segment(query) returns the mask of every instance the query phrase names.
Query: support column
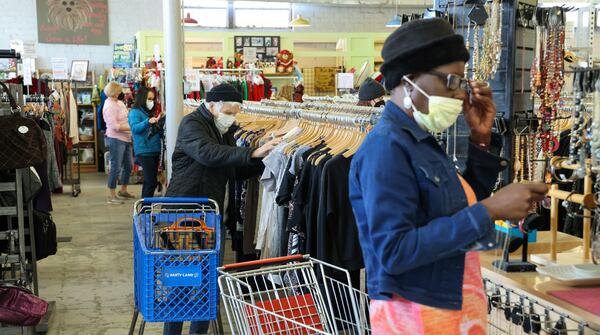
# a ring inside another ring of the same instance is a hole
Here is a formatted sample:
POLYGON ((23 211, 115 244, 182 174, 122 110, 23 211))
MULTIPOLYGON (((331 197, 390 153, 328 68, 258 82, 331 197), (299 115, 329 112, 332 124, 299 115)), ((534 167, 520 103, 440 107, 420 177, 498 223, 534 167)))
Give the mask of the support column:
POLYGON ((166 135, 167 157, 166 161, 167 169, 167 177, 169 181, 172 174, 172 164, 171 160, 177 138, 178 128, 183 116, 183 68, 184 64, 183 57, 183 33, 181 11, 181 0, 163 0, 164 53, 163 62, 165 65, 165 86, 163 89, 165 93, 166 129, 166 135))

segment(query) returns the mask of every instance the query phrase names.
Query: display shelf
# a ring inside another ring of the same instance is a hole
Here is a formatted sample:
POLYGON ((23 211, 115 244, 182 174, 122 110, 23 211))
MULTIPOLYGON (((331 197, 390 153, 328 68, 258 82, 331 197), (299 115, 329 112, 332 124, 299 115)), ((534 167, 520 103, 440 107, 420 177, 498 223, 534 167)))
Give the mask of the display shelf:
MULTIPOLYGON (((501 257, 493 251, 480 252, 480 257, 482 269, 482 275, 484 279, 507 286, 516 291, 530 297, 534 300, 549 305, 556 311, 573 319, 583 321, 589 325, 593 329, 600 330, 600 317, 569 303, 552 296, 547 292, 551 291, 572 289, 571 288, 540 274, 536 272, 510 273, 503 272, 498 270, 492 266, 492 261, 501 257)), ((581 257, 578 255, 570 258, 571 262, 580 262, 581 257)))

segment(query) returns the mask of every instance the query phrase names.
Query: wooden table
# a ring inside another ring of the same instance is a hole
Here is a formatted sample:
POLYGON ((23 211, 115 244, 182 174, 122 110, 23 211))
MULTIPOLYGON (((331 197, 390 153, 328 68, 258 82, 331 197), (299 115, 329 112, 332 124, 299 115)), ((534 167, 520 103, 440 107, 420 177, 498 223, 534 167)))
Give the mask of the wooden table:
MULTIPOLYGON (((574 319, 587 322, 592 328, 600 331, 600 317, 586 311, 548 294, 548 291, 573 289, 573 287, 563 285, 558 282, 534 272, 524 273, 511 273, 501 272, 492 266, 492 261, 501 258, 501 252, 491 251, 480 253, 482 272, 483 277, 495 283, 501 284, 518 292, 532 297, 536 300, 544 302, 551 306, 561 313, 567 314, 574 319)), ((583 256, 581 252, 577 253, 565 253, 563 257, 559 258, 561 264, 581 264, 583 256)), ((510 257, 519 258, 520 254, 512 254, 510 257)))

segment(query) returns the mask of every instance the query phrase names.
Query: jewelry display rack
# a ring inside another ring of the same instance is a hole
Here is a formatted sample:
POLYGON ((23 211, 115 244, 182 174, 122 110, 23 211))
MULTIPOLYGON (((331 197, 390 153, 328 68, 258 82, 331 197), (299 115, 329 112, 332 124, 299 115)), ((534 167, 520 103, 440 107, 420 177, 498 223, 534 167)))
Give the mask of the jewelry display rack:
MULTIPOLYGON (((514 92, 515 82, 515 70, 516 54, 516 36, 520 31, 515 24, 518 6, 514 1, 502 0, 501 5, 501 13, 496 12, 497 17, 489 17, 485 20, 497 20, 502 36, 495 36, 500 45, 492 45, 489 51, 499 54, 499 62, 493 67, 492 76, 488 81, 493 91, 493 98, 497 108, 497 115, 495 125, 495 131, 504 136, 502 156, 509 159, 512 148, 511 136, 507 129, 512 119, 514 105, 516 97, 508 92, 514 92)), ((467 77, 472 78, 474 65, 472 60, 487 57, 495 59, 494 55, 483 55, 475 51, 477 44, 472 42, 476 31, 480 34, 480 43, 484 43, 486 35, 483 29, 474 29, 475 25, 471 20, 470 15, 476 3, 482 3, 486 1, 454 0, 435 0, 434 7, 438 16, 449 20, 456 32, 464 36, 466 45, 472 56, 467 66, 467 77)), ((445 144, 447 153, 459 168, 465 168, 470 130, 461 114, 456 125, 443 134, 441 139, 445 144)), ((501 176, 501 181, 505 183, 510 180, 508 168, 501 176)), ((535 0, 524 0, 532 2, 535 7, 535 0)), ((486 46, 482 46, 481 50, 485 50, 486 46)), ((492 0, 486 2, 492 5, 492 0)))

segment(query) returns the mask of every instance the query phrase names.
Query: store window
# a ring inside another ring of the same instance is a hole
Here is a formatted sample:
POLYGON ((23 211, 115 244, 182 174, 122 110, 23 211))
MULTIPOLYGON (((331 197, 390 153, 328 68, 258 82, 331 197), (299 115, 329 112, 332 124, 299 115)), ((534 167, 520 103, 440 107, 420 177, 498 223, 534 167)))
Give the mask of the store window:
POLYGON ((287 28, 291 17, 291 7, 290 3, 278 2, 243 1, 242 1, 234 1, 234 19, 236 28, 287 28))
POLYGON ((184 2, 183 17, 189 16, 198 22, 198 26, 205 27, 224 28, 228 27, 228 1, 216 1, 194 0, 185 0, 184 2))

